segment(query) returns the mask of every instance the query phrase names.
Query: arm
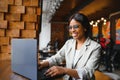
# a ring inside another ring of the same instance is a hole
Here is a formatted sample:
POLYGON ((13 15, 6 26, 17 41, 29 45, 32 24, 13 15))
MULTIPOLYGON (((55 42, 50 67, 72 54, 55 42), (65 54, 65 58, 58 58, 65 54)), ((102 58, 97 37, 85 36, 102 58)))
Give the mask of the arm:
POLYGON ((42 61, 43 62, 38 62, 39 66, 40 69, 44 67, 52 66, 55 65, 59 65, 64 59, 65 61, 65 52, 66 44, 69 42, 67 41, 63 47, 57 52, 58 53, 54 55, 46 60, 42 61))
POLYGON ((65 62, 65 57, 66 51, 69 51, 69 47, 71 47, 67 45, 69 45, 69 39, 64 45, 57 53, 58 54, 56 54, 46 60, 48 61, 50 65, 48 66, 60 65, 64 60, 65 62))

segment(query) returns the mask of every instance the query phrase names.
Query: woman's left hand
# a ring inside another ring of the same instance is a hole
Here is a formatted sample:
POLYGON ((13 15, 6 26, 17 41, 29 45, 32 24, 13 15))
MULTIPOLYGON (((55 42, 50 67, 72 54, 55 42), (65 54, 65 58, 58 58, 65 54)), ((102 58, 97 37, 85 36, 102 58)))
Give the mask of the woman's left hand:
POLYGON ((45 72, 46 77, 47 76, 49 76, 53 77, 57 75, 60 75, 65 74, 65 68, 60 66, 54 66, 50 68, 45 72))

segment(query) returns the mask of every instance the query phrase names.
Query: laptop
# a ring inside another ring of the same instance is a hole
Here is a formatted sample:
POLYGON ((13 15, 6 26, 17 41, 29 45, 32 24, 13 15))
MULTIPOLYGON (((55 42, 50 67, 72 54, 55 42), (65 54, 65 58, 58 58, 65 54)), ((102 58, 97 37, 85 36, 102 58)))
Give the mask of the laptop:
POLYGON ((44 74, 45 72, 49 67, 41 69, 42 70, 38 70, 38 61, 37 46, 37 40, 35 39, 12 39, 11 42, 11 56, 12 54, 11 58, 12 56, 11 61, 11 67, 13 72, 18 74, 21 75, 29 80, 56 80, 54 79, 60 76, 53 77, 45 76, 44 74))
POLYGON ((11 53, 12 57, 11 60, 11 65, 12 71, 21 75, 31 80, 37 80, 37 40, 35 39, 12 39, 11 44, 11 53))

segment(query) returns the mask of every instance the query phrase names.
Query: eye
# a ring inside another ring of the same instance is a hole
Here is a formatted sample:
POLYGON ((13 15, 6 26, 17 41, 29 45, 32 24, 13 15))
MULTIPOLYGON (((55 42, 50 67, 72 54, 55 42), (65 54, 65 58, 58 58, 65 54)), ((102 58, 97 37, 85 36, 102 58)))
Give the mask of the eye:
POLYGON ((79 27, 79 25, 75 25, 67 27, 69 28, 70 31, 73 27, 73 29, 78 29, 79 27))
POLYGON ((68 26, 68 29, 72 29, 72 26, 68 26))
POLYGON ((73 25, 74 29, 78 29, 79 27, 79 25, 74 25, 74 27, 73 25))

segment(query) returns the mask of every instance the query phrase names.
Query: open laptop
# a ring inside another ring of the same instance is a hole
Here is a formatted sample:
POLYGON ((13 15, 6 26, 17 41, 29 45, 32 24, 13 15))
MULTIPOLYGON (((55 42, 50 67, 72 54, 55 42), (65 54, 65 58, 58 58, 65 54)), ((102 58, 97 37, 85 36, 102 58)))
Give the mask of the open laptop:
POLYGON ((35 39, 12 39, 11 42, 11 56, 12 54, 11 65, 12 71, 18 74, 23 76, 29 80, 56 80, 54 79, 60 76, 52 77, 53 78, 45 76, 44 74, 45 72, 48 68, 44 68, 40 70, 38 70, 38 61, 37 46, 37 40, 35 39))
POLYGON ((12 71, 21 75, 31 80, 37 80, 37 40, 35 39, 12 39, 11 44, 11 51, 12 55, 11 53, 12 57, 11 62, 12 71))

